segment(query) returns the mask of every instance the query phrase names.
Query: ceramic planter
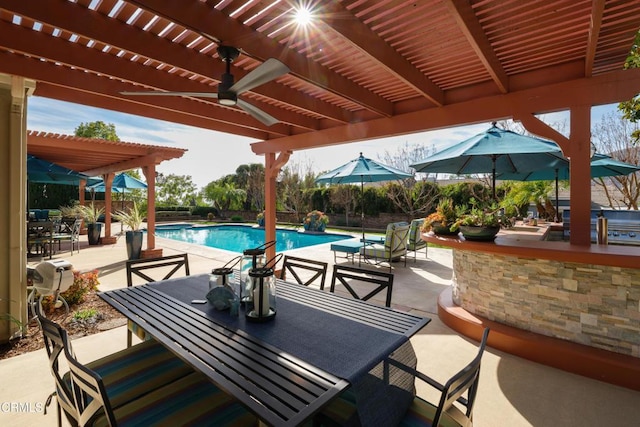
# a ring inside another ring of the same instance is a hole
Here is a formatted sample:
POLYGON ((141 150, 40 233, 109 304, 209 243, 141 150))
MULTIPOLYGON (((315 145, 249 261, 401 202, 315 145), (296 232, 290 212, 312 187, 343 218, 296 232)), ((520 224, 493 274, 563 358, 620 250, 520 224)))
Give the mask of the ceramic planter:
POLYGON ((440 223, 432 223, 431 226, 431 230, 437 235, 448 236, 457 235, 459 231, 460 230, 452 231, 450 230, 450 226, 444 226, 440 223))
POLYGON ((493 241, 500 230, 500 226, 487 227, 481 226, 465 226, 461 225, 460 230, 463 235, 467 240, 480 241, 493 241))
POLYGON ((87 231, 88 241, 89 245, 96 245, 100 244, 100 240, 102 227, 102 223, 88 223, 87 226, 87 231))
POLYGON ((141 251, 143 242, 143 232, 139 230, 134 231, 126 231, 125 235, 128 260, 135 260, 140 258, 141 251))

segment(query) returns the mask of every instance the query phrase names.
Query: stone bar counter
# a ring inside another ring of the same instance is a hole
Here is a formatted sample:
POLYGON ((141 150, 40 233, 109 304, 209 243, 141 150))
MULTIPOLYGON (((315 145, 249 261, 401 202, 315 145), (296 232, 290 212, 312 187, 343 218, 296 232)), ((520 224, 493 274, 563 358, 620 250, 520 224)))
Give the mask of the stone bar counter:
POLYGON ((519 356, 565 370, 630 388, 640 391, 640 246, 598 245, 576 246, 564 241, 548 241, 548 237, 562 229, 556 224, 541 224, 537 227, 520 225, 508 230, 501 230, 494 242, 468 241, 461 237, 446 237, 424 232, 423 241, 453 248, 453 275, 451 288, 441 294, 438 303, 439 316, 447 325, 469 337, 478 338, 484 326, 492 327, 490 345, 519 356))

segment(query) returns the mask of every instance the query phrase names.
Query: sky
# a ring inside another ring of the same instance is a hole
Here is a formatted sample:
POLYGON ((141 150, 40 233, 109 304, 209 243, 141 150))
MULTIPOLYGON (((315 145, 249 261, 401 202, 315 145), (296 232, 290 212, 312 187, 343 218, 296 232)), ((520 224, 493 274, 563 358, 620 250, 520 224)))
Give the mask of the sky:
MULTIPOLYGON (((188 126, 41 97, 34 96, 29 99, 27 117, 27 126, 29 130, 73 135, 76 127, 82 123, 101 121, 114 124, 117 134, 121 141, 188 149, 182 158, 162 162, 156 170, 164 174, 190 175, 194 184, 200 189, 210 182, 235 172, 236 168, 242 164, 259 163, 264 164, 264 157, 252 153, 250 146, 254 139, 188 126)), ((405 145, 423 144, 438 151, 488 129, 492 123, 478 124, 419 133, 397 137, 372 140, 294 152, 288 163, 311 167, 314 172, 320 173, 333 169, 358 157, 360 152, 366 157, 376 160, 383 158, 385 151, 394 154, 405 145)), ((616 110, 616 104, 592 108, 592 125, 596 124, 604 113, 616 110)), ((546 114, 542 119, 548 123, 565 120, 569 122, 567 113, 546 114)))

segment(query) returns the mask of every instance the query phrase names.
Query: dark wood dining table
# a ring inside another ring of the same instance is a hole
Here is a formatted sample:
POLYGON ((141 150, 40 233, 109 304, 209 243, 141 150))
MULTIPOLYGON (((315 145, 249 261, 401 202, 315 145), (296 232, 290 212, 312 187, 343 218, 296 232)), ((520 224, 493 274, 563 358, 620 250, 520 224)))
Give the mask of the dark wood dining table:
POLYGON ((103 299, 145 330, 150 335, 241 402, 265 424, 276 426, 297 426, 309 420, 326 405, 348 389, 356 399, 358 423, 364 425, 394 425, 408 407, 415 393, 412 380, 401 379, 384 360, 402 358, 402 363, 415 364, 415 357, 409 338, 427 324, 430 319, 278 280, 277 285, 277 316, 265 324, 246 321, 242 307, 239 316, 231 316, 228 310, 216 310, 212 304, 196 304, 191 301, 206 298, 209 276, 205 274, 162 281, 100 293, 103 299))

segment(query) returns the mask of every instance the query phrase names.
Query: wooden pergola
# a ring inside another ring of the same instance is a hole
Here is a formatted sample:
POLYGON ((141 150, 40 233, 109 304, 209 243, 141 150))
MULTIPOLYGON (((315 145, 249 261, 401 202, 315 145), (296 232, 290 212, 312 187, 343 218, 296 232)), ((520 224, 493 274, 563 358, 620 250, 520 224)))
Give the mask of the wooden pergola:
MULTIPOLYGON (((532 133, 556 141, 571 160, 571 245, 590 245, 590 107, 624 101, 640 93, 640 70, 623 68, 640 26, 640 0, 382 0, 300 1, 198 0, 169 1, 161 0, 52 0, 30 1, 0 0, 0 72, 10 76, 1 81, 4 95, 0 119, 12 124, 7 135, 0 136, 0 147, 15 178, 8 198, 19 202, 20 170, 26 136, 23 119, 28 95, 32 94, 256 138, 251 150, 265 158, 266 240, 275 238, 276 176, 294 151, 510 118, 518 120, 532 133), (220 104, 216 98, 197 96, 194 92, 216 93, 226 67, 216 50, 220 45, 240 48, 240 56, 229 65, 236 82, 272 57, 284 63, 290 72, 242 93, 238 98, 273 116, 278 122, 268 127, 232 103, 220 104), (535 115, 562 110, 570 111, 570 136, 563 136, 541 121, 535 115), (181 96, 128 96, 123 91, 189 91, 181 96), (294 21, 298 7, 307 3, 312 21, 303 26, 294 21)), ((10 272, 8 280, 20 280, 20 269, 10 272)), ((16 246, 22 237, 13 235, 10 240, 16 246)), ((0 291, 10 285, 0 282, 0 291)))
MULTIPOLYGON (((105 235, 103 239, 103 243, 115 243, 115 237, 111 235, 112 193, 112 183, 116 172, 138 168, 142 170, 147 182, 147 200, 148 212, 155 212, 155 190, 156 166, 165 161, 181 157, 188 150, 177 148, 91 138, 87 138, 42 132, 28 131, 27 136, 27 152, 40 158, 66 167, 89 176, 101 176, 105 184, 105 235)), ((147 246, 143 253, 145 257, 161 256, 163 250, 155 248, 155 215, 147 215, 147 246)), ((80 204, 84 204, 86 182, 81 181, 79 191, 80 204)))

